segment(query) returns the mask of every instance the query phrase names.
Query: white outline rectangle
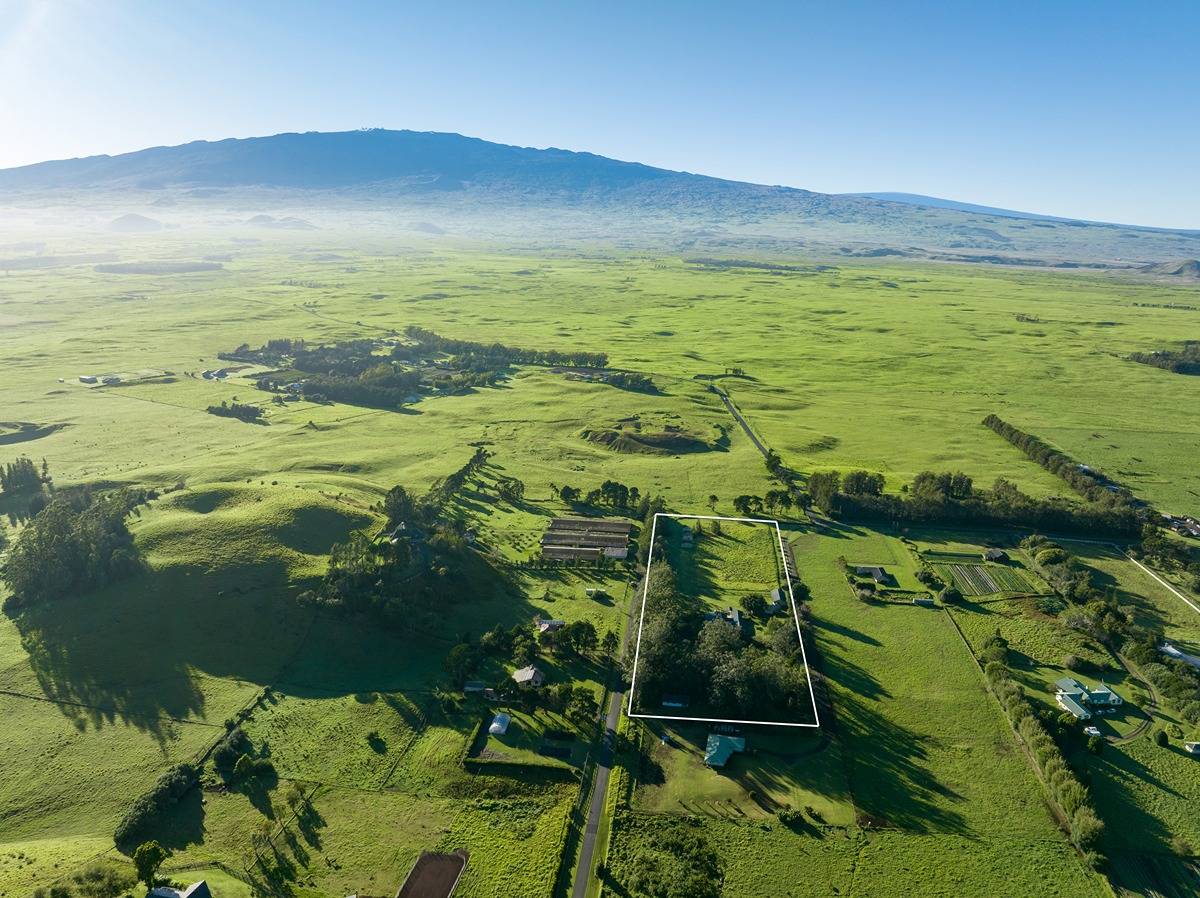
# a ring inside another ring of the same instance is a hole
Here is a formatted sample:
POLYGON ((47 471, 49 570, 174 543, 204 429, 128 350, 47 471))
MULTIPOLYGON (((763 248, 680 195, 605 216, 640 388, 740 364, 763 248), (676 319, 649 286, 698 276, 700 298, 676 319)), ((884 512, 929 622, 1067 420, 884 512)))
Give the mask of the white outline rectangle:
POLYGON ((811 670, 808 663, 801 624, 790 578, 787 574, 784 556, 785 548, 778 520, 730 517, 710 515, 695 515, 658 512, 652 523, 650 550, 647 563, 633 668, 626 714, 629 718, 677 721, 810 728, 820 728, 820 723, 811 670), (633 703, 636 690, 636 678, 648 591, 650 570, 653 562, 653 546, 659 517, 679 519, 709 520, 774 525, 778 539, 781 563, 784 567, 784 575, 797 632, 814 714, 814 723, 809 723, 675 716, 668 715, 634 714, 633 703))

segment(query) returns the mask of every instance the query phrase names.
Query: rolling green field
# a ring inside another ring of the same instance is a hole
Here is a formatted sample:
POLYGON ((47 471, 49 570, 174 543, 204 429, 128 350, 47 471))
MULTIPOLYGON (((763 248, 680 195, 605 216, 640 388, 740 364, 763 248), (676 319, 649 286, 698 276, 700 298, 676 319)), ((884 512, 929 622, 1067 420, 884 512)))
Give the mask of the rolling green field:
MULTIPOLYGON (((1200 422, 1180 412, 1196 400, 1190 379, 1122 358, 1200 332, 1200 312, 1134 305, 1194 302, 1195 289, 1083 274, 884 264, 773 271, 708 267, 605 250, 520 254, 423 239, 399 244, 329 232, 281 233, 270 244, 230 231, 95 238, 126 261, 231 256, 219 270, 171 275, 107 274, 87 264, 11 272, 0 280, 1 462, 45 457, 58 488, 136 486, 161 490, 130 523, 145 567, 128 580, 0 617, 0 898, 23 896, 103 856, 118 857, 111 834, 126 809, 171 764, 203 758, 239 714, 253 744, 267 747, 279 781, 263 790, 194 791, 174 810, 161 840, 174 851, 166 871, 211 871, 217 897, 283 893, 300 898, 393 894, 420 851, 467 848, 472 856, 457 895, 564 895, 560 862, 582 793, 575 772, 596 747, 591 725, 578 725, 570 759, 547 765, 538 729, 564 720, 518 712, 518 737, 487 746, 528 769, 476 774, 462 764, 477 725, 499 706, 454 696, 443 660, 453 644, 541 617, 590 622, 600 635, 625 631, 638 574, 631 566, 594 571, 530 566, 549 518, 576 511, 557 492, 618 479, 686 514, 734 514, 733 497, 772 489, 760 453, 704 378, 718 378, 763 441, 797 471, 862 468, 884 473, 893 492, 923 469, 964 470, 981 486, 1003 476, 1035 496, 1064 495, 1070 489, 978 422, 991 411, 1113 475, 1165 511, 1200 512, 1200 422), (517 365, 502 382, 389 410, 303 400, 274 404, 246 368, 221 381, 195 375, 224 365, 216 353, 287 336, 315 343, 400 334, 411 324, 459 338, 519 346, 608 352, 611 366, 651 374, 657 393, 571 378, 547 366, 517 365), (332 545, 383 526, 378 503, 396 483, 419 493, 464 464, 478 444, 493 452, 489 467, 454 497, 451 512, 469 525, 505 583, 471 586, 404 632, 298 601, 324 575, 332 545), (723 437, 688 453, 627 451, 582 435, 633 417, 723 437), (262 405, 265 426, 206 413, 223 401, 262 405), (266 825, 277 881, 264 881, 250 836, 266 825), (297 818, 283 798, 293 783, 306 791, 310 809, 297 818), (499 476, 524 482, 522 501, 497 498, 499 476), (121 375, 121 385, 83 385, 79 375, 121 375)), ((884 565, 902 590, 920 591, 918 552, 977 552, 984 534, 875 530, 786 514, 785 531, 812 596, 812 632, 832 715, 820 734, 751 734, 752 750, 718 773, 698 760, 706 730, 647 728, 629 805, 618 812, 609 859, 617 880, 627 879, 641 838, 688 820, 722 860, 724 895, 1105 895, 1107 886, 1072 849, 1047 809, 1042 788, 971 654, 997 628, 1020 655, 1014 676, 1043 705, 1068 653, 1094 664, 1134 708, 1141 693, 1099 648, 1018 601, 970 602, 952 611, 858 600, 840 563, 884 565), (792 832, 776 816, 783 806, 815 808, 821 820, 792 832)), ((1083 759, 1119 870, 1167 862, 1177 834, 1196 846, 1197 761, 1158 748, 1132 718, 1112 722, 1119 743, 1083 759)), ((734 526, 696 541, 695 579, 684 587, 715 606, 780 582, 774 528, 734 526)), ((1200 616, 1106 545, 1071 545, 1144 621, 1160 623, 1182 647, 1200 650, 1200 616)), ((573 682, 604 698, 613 658, 543 656, 548 683, 573 682)), ((1012 568, 981 564, 1008 593, 1045 590, 1020 556, 1012 568)), ((0 499, 0 526, 11 542, 28 520, 24 505, 0 499)), ((507 678, 513 664, 490 657, 477 674, 490 685, 507 678)), ((95 249, 77 238, 57 238, 56 253, 95 249)))

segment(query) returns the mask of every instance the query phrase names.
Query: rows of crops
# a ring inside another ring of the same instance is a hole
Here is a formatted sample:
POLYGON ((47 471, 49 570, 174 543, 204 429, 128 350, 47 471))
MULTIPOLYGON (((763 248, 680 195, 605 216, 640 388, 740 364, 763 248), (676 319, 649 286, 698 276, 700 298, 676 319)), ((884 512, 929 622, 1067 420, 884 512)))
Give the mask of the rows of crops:
POLYGON ((1032 588, 1027 580, 1017 571, 1010 568, 994 565, 955 563, 949 564, 934 564, 934 568, 942 579, 951 583, 965 595, 986 595, 1003 592, 1021 593, 1030 592, 1032 588))

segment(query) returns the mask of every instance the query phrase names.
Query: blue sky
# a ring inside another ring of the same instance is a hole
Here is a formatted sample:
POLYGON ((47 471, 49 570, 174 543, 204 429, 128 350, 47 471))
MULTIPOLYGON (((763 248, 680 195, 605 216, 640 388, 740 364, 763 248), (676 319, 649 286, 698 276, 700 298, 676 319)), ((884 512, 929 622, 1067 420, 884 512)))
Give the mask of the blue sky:
POLYGON ((375 127, 454 131, 508 143, 577 149, 689 171, 831 192, 890 190, 923 193, 1025 210, 1140 224, 1200 228, 1200 67, 1196 48, 1200 3, 1031 2, 625 3, 429 3, 77 0, 0 0, 0 166, 230 136, 375 127))

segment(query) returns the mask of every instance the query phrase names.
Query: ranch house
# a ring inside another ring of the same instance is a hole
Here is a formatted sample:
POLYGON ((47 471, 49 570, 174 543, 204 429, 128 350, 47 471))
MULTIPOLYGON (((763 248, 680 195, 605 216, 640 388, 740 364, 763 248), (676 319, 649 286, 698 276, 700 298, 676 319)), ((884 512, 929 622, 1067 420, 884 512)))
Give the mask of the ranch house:
POLYGON ((1089 688, 1074 678, 1064 677, 1055 682, 1056 701, 1059 705, 1078 719, 1085 720, 1090 719, 1093 713, 1092 709, 1118 706, 1122 704, 1122 698, 1103 682, 1094 688, 1089 688))
POLYGON ((532 665, 530 665, 519 669, 512 674, 512 678, 519 686, 531 688, 538 688, 543 685, 545 678, 544 672, 532 665))

